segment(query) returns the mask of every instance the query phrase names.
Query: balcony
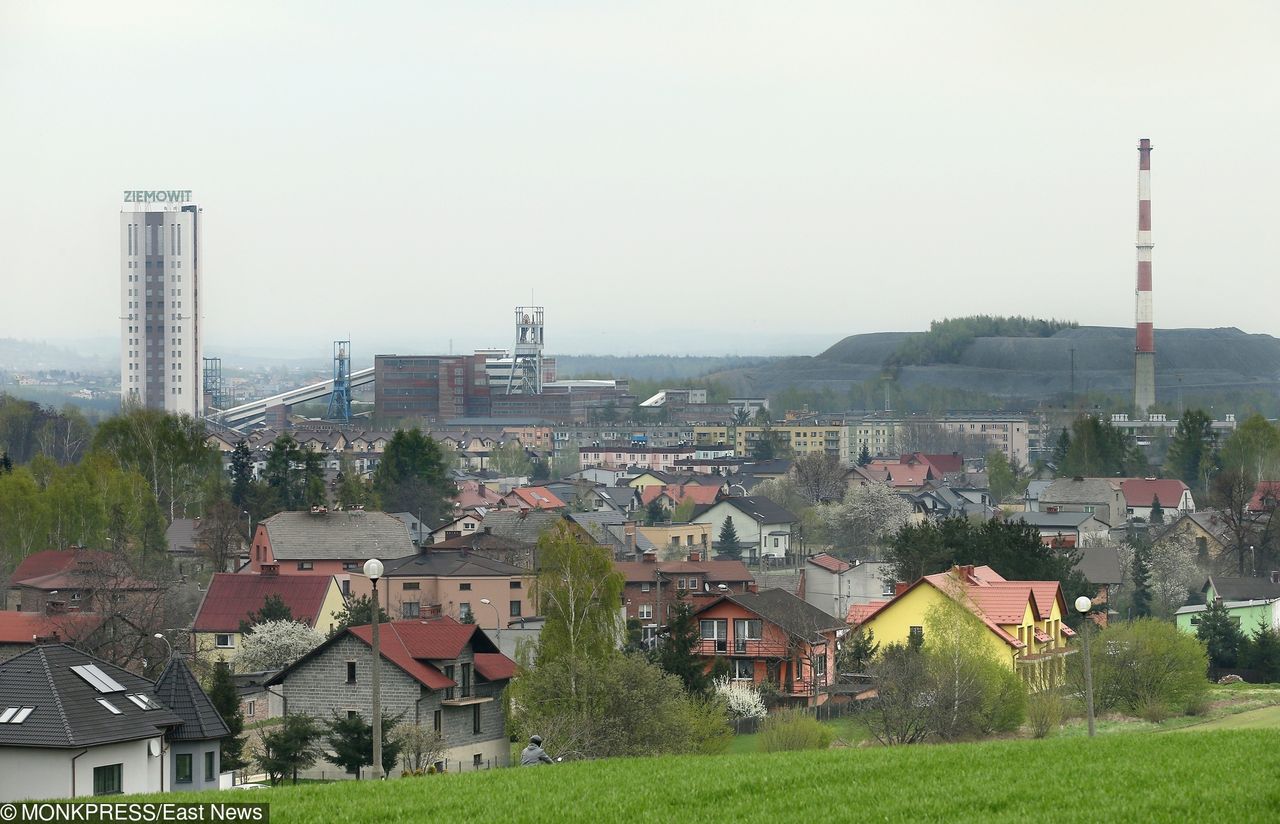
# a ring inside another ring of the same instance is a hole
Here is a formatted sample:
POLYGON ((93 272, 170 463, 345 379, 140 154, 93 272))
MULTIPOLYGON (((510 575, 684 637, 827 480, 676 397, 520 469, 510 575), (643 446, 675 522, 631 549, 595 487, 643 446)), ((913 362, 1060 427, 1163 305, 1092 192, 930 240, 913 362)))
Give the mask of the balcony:
POLYGON ((786 643, 759 639, 713 639, 705 638, 700 640, 696 650, 697 654, 707 656, 725 655, 758 658, 788 658, 792 652, 786 643))

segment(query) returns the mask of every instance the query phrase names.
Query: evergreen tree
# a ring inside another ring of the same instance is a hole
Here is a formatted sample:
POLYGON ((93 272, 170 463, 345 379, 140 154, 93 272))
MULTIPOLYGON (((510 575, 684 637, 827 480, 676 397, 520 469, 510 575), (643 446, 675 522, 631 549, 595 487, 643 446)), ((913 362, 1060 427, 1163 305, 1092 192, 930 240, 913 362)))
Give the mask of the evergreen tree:
POLYGON ((646 524, 651 525, 663 522, 666 517, 666 513, 665 509, 659 500, 656 498, 648 504, 646 508, 646 524))
POLYGON ((381 509, 390 512, 407 511, 419 516, 425 524, 434 524, 448 510, 447 499, 457 491, 449 477, 443 454, 437 443, 415 427, 409 431, 399 430, 389 441, 374 475, 373 486, 381 509))
POLYGON ((323 506, 327 504, 327 498, 323 457, 317 452, 310 449, 301 450, 303 455, 302 485, 304 498, 303 502, 305 506, 323 506))
POLYGON ((1212 418, 1202 410, 1187 410, 1180 419, 1170 442, 1165 464, 1165 470, 1194 488, 1203 488, 1204 471, 1212 466, 1215 437, 1212 427, 1212 418))
POLYGON ((1066 462, 1068 453, 1070 449, 1071 441, 1068 431, 1064 426, 1058 438, 1052 454, 1052 459, 1055 466, 1060 470, 1064 469, 1066 462))
POLYGON ((1259 626, 1250 637, 1243 642, 1240 649, 1239 661, 1242 666, 1255 672, 1262 681, 1269 683, 1280 682, 1280 631, 1264 626, 1259 626))
POLYGON ((1131 600, 1132 618, 1149 616, 1151 612, 1152 597, 1149 584, 1150 572, 1147 546, 1139 545, 1134 549, 1132 565, 1132 591, 1131 600))
POLYGON ((246 442, 242 440, 236 444, 231 454, 230 461, 231 489, 230 493, 231 501, 238 507, 242 509, 247 507, 250 489, 253 482, 253 465, 251 452, 246 442))
POLYGON ((878 653, 879 643, 875 641, 873 631, 868 627, 863 629, 855 630, 852 635, 847 637, 840 649, 837 658, 837 666, 840 673, 865 673, 878 653))
POLYGON ((268 486, 274 494, 276 506, 281 510, 288 511, 299 509, 304 503, 304 490, 300 473, 294 466, 304 460, 297 442, 290 436, 285 434, 276 438, 271 444, 263 474, 268 486))
POLYGON ((264 599, 263 606, 255 612, 250 613, 240 622, 240 633, 246 633, 252 631, 252 627, 268 621, 294 621, 291 609, 284 601, 281 595, 277 593, 267 594, 264 599))
POLYGON ((872 461, 872 457, 870 454, 868 445, 864 442, 861 448, 857 461, 857 465, 861 467, 865 467, 872 461))
POLYGON ((306 714, 285 714, 281 724, 261 736, 261 747, 256 754, 256 758, 263 771, 267 773, 273 786, 280 784, 286 776, 291 774, 296 785, 298 771, 312 766, 322 756, 318 743, 323 731, 313 718, 306 714))
POLYGON ((208 694, 211 702, 229 729, 231 734, 220 741, 221 766, 224 771, 231 771, 241 769, 249 764, 243 755, 244 739, 240 737, 243 731, 244 721, 238 693, 228 666, 218 664, 214 669, 208 694))
MULTIPOLYGON (((359 713, 346 717, 335 711, 333 719, 328 723, 327 742, 334 753, 332 761, 358 777, 360 768, 373 765, 372 727, 359 713)), ((402 744, 390 735, 397 719, 382 716, 382 768, 385 775, 395 768, 402 744)))
POLYGON ((735 525, 731 516, 726 516, 720 530, 717 543, 720 554, 735 560, 741 559, 743 549, 737 534, 735 525))
POLYGON ((1152 524, 1164 524, 1164 510, 1159 501, 1158 495, 1155 495, 1152 502, 1149 521, 1152 524))
POLYGON ((12 472, 13 466, 12 460, 11 460, 7 451, 0 454, 0 474, 7 474, 12 472))
MULTIPOLYGON (((373 607, 373 601, 370 596, 365 595, 358 598, 350 599, 344 608, 331 616, 335 619, 334 629, 330 632, 330 636, 340 632, 347 627, 372 625, 373 607)), ((380 622, 384 623, 391 620, 385 609, 379 608, 380 622)))
POLYGON ((680 678, 687 692, 693 695, 702 695, 707 693, 711 685, 705 670, 705 659, 698 655, 700 640, 699 628, 689 604, 682 601, 675 605, 674 613, 654 657, 654 662, 667 672, 680 678))
POLYGON ((1236 666, 1240 649, 1244 640, 1240 628, 1219 599, 1215 599, 1201 615, 1196 634, 1199 639, 1205 643, 1208 653, 1211 666, 1217 668, 1230 668, 1236 666))

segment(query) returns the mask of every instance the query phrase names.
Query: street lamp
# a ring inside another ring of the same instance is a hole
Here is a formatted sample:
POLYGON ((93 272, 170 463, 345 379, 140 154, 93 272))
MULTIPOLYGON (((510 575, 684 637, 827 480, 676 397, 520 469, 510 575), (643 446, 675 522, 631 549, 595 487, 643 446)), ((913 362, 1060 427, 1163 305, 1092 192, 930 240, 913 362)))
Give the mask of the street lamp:
POLYGON ((384 564, 375 558, 365 562, 363 572, 372 582, 371 634, 372 654, 371 684, 372 704, 372 746, 373 774, 375 778, 382 778, 382 737, 380 699, 380 670, 379 629, 381 607, 377 586, 379 578, 384 574, 384 564))
POLYGON ((1092 605, 1091 599, 1082 595, 1077 598, 1074 605, 1076 609, 1084 618, 1084 623, 1082 629, 1084 637, 1084 663, 1085 693, 1088 727, 1088 735, 1092 738, 1095 734, 1095 725, 1090 642, 1092 620, 1089 616, 1092 605))
POLYGON ((168 649, 169 656, 169 660, 173 659, 174 653, 171 643, 167 639, 163 633, 158 632, 152 637, 163 641, 168 649))
POLYGON ((489 598, 481 598, 479 603, 489 606, 494 610, 495 616, 495 626, 496 642, 500 649, 500 640, 501 618, 500 614, 497 608, 489 598))

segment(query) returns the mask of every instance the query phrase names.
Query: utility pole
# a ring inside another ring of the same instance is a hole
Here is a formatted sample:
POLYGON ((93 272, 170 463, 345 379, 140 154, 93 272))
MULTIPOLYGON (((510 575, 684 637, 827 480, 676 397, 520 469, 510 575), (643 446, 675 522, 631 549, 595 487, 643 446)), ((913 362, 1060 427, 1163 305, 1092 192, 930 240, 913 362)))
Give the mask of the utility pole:
POLYGON ((1075 354, 1076 350, 1073 345, 1070 349, 1070 388, 1071 404, 1073 408, 1076 406, 1075 369, 1075 354))

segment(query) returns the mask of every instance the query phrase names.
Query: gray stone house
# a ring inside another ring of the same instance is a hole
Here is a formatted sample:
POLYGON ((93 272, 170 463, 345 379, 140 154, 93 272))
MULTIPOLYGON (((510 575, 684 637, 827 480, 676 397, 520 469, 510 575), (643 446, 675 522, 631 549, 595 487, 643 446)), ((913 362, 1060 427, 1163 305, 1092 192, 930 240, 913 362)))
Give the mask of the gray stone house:
POLYGON ((1075 477, 1055 479, 1049 487, 1039 494, 1039 511, 1044 513, 1081 512, 1091 514, 1096 521, 1108 527, 1116 527, 1125 524, 1128 519, 1128 508, 1122 491, 1120 479, 1075 477))
MULTIPOLYGON (((380 626, 380 700, 384 714, 433 729, 442 735, 446 748, 442 766, 449 771, 485 769, 510 765, 510 748, 501 693, 515 672, 515 662, 500 653, 492 640, 479 628, 446 617, 427 620, 405 620, 389 622, 380 626)), ((286 713, 304 713, 326 723, 337 714, 371 717, 371 626, 347 628, 266 682, 267 687, 279 686, 286 713)), ((323 760, 306 775, 342 776, 342 768, 323 760)))

